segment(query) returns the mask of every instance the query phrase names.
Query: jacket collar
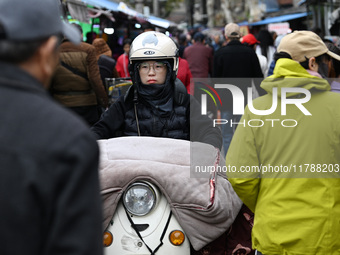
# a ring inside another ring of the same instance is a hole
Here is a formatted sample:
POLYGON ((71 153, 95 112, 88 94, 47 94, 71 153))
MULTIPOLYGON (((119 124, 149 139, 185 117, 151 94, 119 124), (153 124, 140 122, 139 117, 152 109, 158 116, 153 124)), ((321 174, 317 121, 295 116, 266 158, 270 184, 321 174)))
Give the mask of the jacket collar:
POLYGON ((29 91, 33 93, 47 94, 47 92, 43 85, 38 80, 22 69, 15 65, 0 61, 0 86, 5 86, 20 90, 29 91))
POLYGON ((242 43, 238 40, 231 40, 231 42, 230 40, 226 46, 238 45, 242 45, 242 43))
MULTIPOLYGON (((271 95, 273 87, 281 88, 286 87, 297 87, 304 88, 310 90, 314 89, 323 91, 330 90, 330 86, 327 80, 320 78, 316 76, 312 75, 297 62, 293 60, 286 58, 282 58, 277 61, 274 71, 274 74, 268 77, 261 82, 261 87, 265 90, 271 95)), ((279 89, 278 91, 279 97, 281 89, 279 89)), ((293 96, 294 94, 290 95, 293 96)))

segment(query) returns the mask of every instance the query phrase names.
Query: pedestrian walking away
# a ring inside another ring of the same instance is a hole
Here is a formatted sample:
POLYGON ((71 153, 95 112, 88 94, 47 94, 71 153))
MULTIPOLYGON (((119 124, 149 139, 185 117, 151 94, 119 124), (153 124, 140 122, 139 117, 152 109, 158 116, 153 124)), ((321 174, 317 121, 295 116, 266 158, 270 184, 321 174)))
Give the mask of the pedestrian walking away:
MULTIPOLYGON (((250 33, 242 37, 242 44, 243 44, 255 50, 256 50, 257 45, 260 43, 253 34, 250 33)), ((267 75, 268 71, 268 62, 266 57, 261 54, 257 53, 256 53, 259 60, 259 61, 263 75, 263 76, 267 75)))
MULTIPOLYGON (((252 86, 253 83, 259 95, 265 94, 264 90, 259 87, 259 79, 252 79, 255 78, 263 78, 262 72, 258 58, 254 50, 244 45, 239 41, 242 36, 239 26, 234 23, 230 23, 225 26, 225 36, 227 45, 220 48, 214 55, 214 61, 213 78, 223 78, 223 82, 227 84, 232 84, 240 88, 246 98, 247 98, 248 92, 247 88, 252 86)), ((221 96, 223 104, 220 108, 221 118, 229 121, 238 122, 241 116, 233 113, 233 98, 231 94, 228 94, 223 91, 217 90, 221 96)), ((230 125, 222 125, 221 127, 222 131, 224 156, 227 152, 234 132, 234 127, 230 125)))
POLYGON ((198 32, 193 36, 194 43, 184 49, 183 58, 188 61, 190 70, 192 74, 193 78, 206 78, 211 77, 213 65, 213 49, 209 47, 205 46, 205 37, 202 33, 198 32))
MULTIPOLYGON (((340 79, 339 81, 340 75, 340 61, 333 58, 332 59, 329 63, 329 67, 328 65, 329 70, 328 75, 329 81, 331 85, 331 91, 335 92, 340 93, 340 79)), ((325 44, 330 51, 338 55, 340 55, 340 48, 339 48, 334 44, 330 42, 326 42, 325 44)))
MULTIPOLYGON (((276 50, 275 46, 274 45, 274 39, 271 33, 266 29, 262 29, 263 30, 260 30, 258 36, 257 34, 257 39, 260 43, 257 45, 256 49, 256 53, 265 56, 267 59, 267 69, 268 71, 273 60, 274 54, 276 50)), ((269 73, 265 73, 263 77, 267 77, 269 73)))
POLYGON ((240 198, 254 213, 254 226, 252 232, 252 243, 254 248, 264 255, 299 254, 311 255, 320 254, 337 254, 340 249, 340 241, 338 237, 340 226, 338 215, 340 214, 340 180, 339 176, 340 142, 340 95, 330 91, 331 87, 326 79, 331 58, 340 61, 340 56, 330 51, 318 35, 310 31, 296 31, 283 37, 277 51, 281 57, 277 60, 273 75, 263 80, 261 87, 269 93, 254 100, 252 109, 249 104, 240 122, 245 121, 245 124, 237 128, 226 157, 226 165, 234 169, 226 174, 240 198), (276 101, 277 107, 270 112, 264 113, 276 101), (278 120, 270 125, 266 120, 278 120))
POLYGON ((116 66, 116 62, 113 58, 112 56, 112 52, 109 46, 103 38, 96 38, 92 43, 96 50, 99 69, 102 82, 105 88, 106 81, 105 78, 117 78, 120 76, 119 75, 115 67, 116 66))
MULTIPOLYGON (((96 49, 93 45, 83 42, 78 45, 75 45, 66 38, 62 42, 60 49, 60 63, 57 68, 53 77, 50 90, 54 99, 76 113, 84 119, 90 127, 91 126, 98 121, 103 110, 108 107, 108 97, 101 79, 99 67, 97 59, 96 49)), ((72 24, 76 27, 82 32, 80 25, 72 24)))

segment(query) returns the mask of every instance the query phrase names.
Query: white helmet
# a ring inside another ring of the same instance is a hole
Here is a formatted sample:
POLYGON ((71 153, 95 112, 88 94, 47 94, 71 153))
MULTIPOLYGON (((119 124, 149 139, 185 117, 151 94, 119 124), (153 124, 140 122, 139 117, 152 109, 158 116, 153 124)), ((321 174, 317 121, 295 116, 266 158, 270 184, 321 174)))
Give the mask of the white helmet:
POLYGON ((133 41, 131 45, 129 56, 130 66, 133 67, 136 61, 158 60, 156 59, 167 60, 165 59, 171 60, 170 62, 172 66, 172 73, 175 78, 177 75, 179 59, 178 60, 179 53, 178 49, 175 43, 171 38, 166 35, 162 33, 153 31, 148 31, 150 32, 145 32, 137 36, 133 41))

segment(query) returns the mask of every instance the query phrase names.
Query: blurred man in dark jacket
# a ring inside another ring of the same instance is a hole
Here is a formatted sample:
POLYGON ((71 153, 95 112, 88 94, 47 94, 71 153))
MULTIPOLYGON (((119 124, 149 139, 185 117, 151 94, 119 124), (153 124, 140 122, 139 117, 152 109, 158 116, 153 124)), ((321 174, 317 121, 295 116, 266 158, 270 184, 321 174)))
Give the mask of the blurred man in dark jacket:
MULTIPOLYGON (((252 86, 252 82, 251 78, 263 78, 262 72, 258 58, 254 50, 244 45, 240 42, 241 34, 239 26, 234 23, 228 23, 225 28, 225 36, 227 44, 226 46, 220 48, 214 55, 214 61, 213 78, 229 78, 224 80, 226 84, 231 84, 235 85, 241 89, 246 100, 247 98, 247 88, 252 86), (241 78, 249 78, 247 79, 239 79, 241 78)), ((223 108, 221 108, 221 118, 229 121, 229 123, 222 126, 223 144, 224 152, 226 153, 233 135, 233 126, 230 125, 231 120, 237 123, 241 116, 239 115, 233 115, 233 99, 231 93, 227 93, 226 90, 222 90, 218 92, 221 97, 223 108)), ((260 82, 255 80, 255 84, 259 94, 263 96, 264 92, 259 86, 260 82)))
POLYGON ((1 121, 0 134, 0 199, 1 203, 0 218, 0 254, 13 255, 23 254, 30 255, 55 255, 59 254, 86 255, 102 255, 102 218, 98 174, 98 146, 87 126, 75 115, 61 107, 52 100, 46 90, 59 59, 58 50, 62 33, 74 43, 80 43, 80 34, 68 24, 62 22, 57 0, 0 0, 0 117, 1 121))

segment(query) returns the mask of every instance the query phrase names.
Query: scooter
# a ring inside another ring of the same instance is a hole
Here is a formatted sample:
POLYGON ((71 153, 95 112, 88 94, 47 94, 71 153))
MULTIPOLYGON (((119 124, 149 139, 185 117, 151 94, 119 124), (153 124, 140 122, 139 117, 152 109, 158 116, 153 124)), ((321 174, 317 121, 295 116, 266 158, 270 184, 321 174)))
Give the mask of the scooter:
POLYGON ((215 170, 224 164, 220 157, 219 151, 210 145, 181 140, 165 138, 139 137, 122 137, 98 141, 101 153, 100 169, 101 191, 104 207, 104 254, 109 255, 141 254, 182 255, 190 255, 190 245, 197 251, 218 237, 231 226, 242 204, 223 173, 219 173, 215 170), (211 170, 206 172, 207 167, 211 170))
POLYGON ((157 250, 161 254, 190 254, 190 246, 189 242, 176 218, 172 214, 170 207, 165 197, 153 183, 142 181, 138 181, 131 184, 124 193, 121 200, 105 234, 106 238, 105 249, 105 254, 156 254, 157 250))

